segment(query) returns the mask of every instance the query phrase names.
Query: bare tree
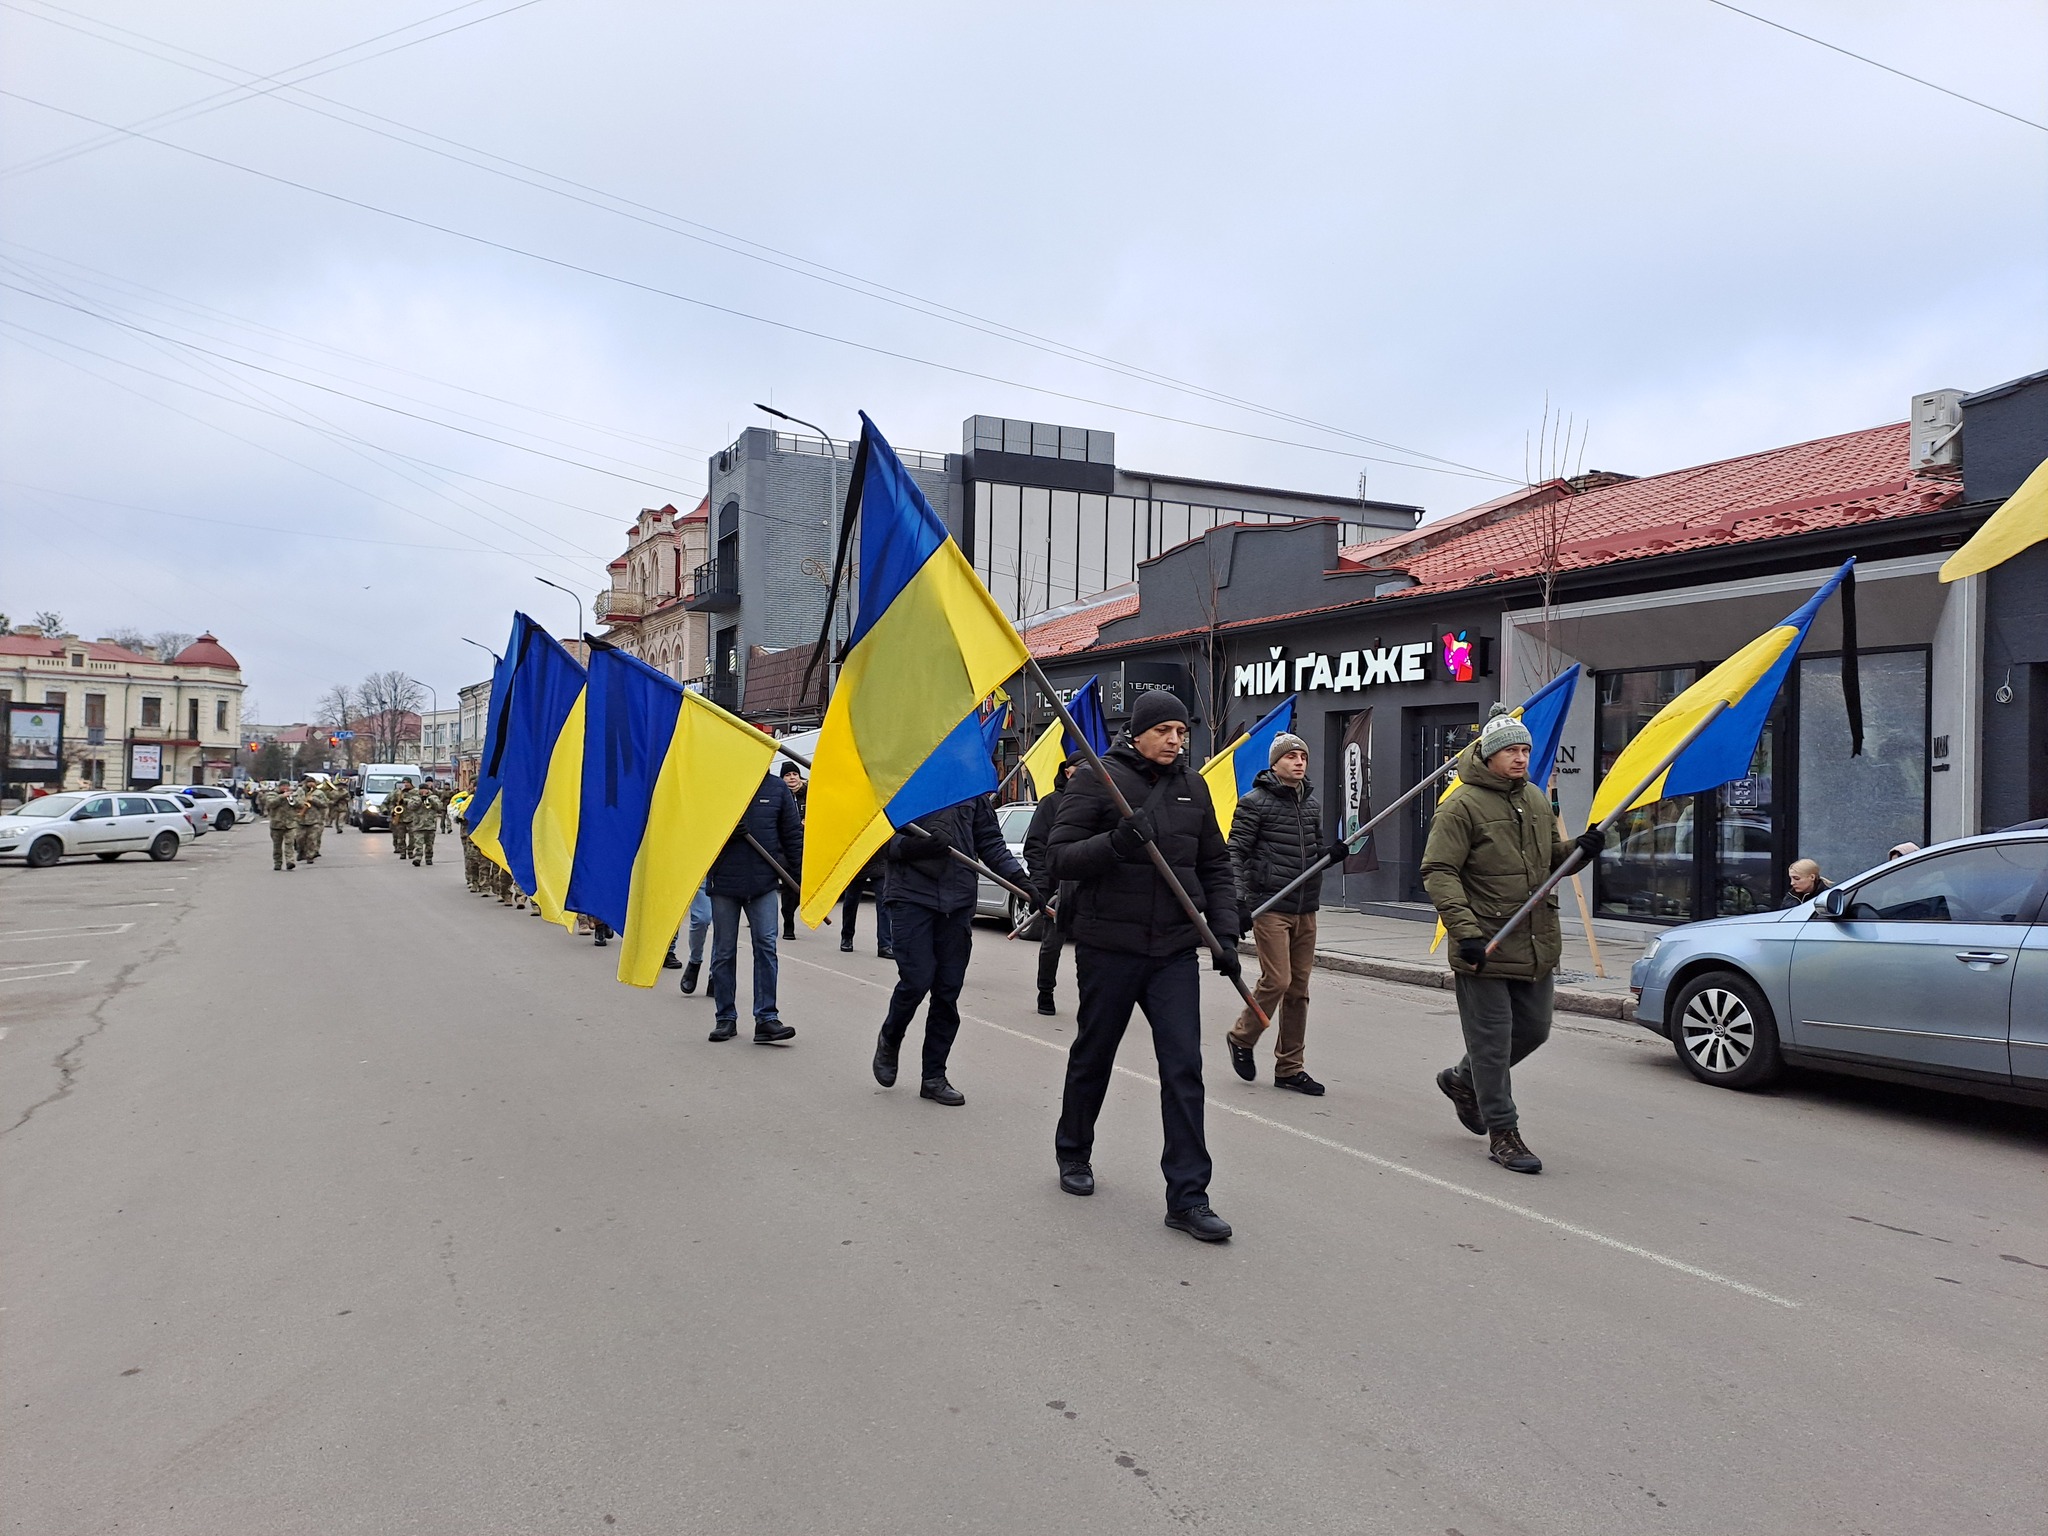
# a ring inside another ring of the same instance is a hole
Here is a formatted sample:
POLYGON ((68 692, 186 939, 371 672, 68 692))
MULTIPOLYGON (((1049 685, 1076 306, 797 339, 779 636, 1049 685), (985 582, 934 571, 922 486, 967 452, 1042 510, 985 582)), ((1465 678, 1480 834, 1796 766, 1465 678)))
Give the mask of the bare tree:
MULTIPOLYGON (((325 691, 316 706, 315 722, 331 733, 354 731, 360 720, 360 712, 355 691, 342 684, 334 684, 325 691)), ((356 739, 350 737, 341 740, 332 755, 345 767, 354 767, 356 739)))
POLYGON ((160 661, 167 663, 195 641, 196 635, 174 630, 163 630, 155 633, 150 639, 150 644, 155 650, 160 661))
POLYGON ((148 638, 138 629, 130 624, 113 629, 107 637, 111 642, 123 648, 139 654, 147 651, 150 645, 148 638))
POLYGON ((57 637, 65 632, 64 620, 60 612, 46 610, 37 613, 34 617, 33 622, 45 637, 57 637))
POLYGON ((369 674, 354 694, 358 712, 357 741, 365 741, 365 750, 371 754, 366 761, 396 762, 402 743, 418 743, 420 726, 418 713, 425 701, 425 691, 406 672, 393 670, 369 674))

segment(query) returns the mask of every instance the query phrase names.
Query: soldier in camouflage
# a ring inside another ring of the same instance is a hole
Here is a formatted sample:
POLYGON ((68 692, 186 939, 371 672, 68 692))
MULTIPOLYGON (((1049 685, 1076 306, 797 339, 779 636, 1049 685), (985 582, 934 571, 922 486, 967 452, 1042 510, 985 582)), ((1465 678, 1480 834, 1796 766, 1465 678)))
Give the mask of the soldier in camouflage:
POLYGON ((271 833, 274 869, 279 871, 295 869, 298 855, 299 837, 299 807, 294 803, 291 791, 280 785, 265 796, 266 813, 271 833))
POLYGON ((436 833, 444 812, 443 802, 430 781, 426 786, 408 796, 405 808, 405 821, 412 864, 416 867, 432 864, 436 833))
POLYGON ((320 857, 322 836, 329 805, 329 794, 326 786, 308 775, 303 782, 300 812, 300 837, 299 852, 300 862, 311 864, 320 857))

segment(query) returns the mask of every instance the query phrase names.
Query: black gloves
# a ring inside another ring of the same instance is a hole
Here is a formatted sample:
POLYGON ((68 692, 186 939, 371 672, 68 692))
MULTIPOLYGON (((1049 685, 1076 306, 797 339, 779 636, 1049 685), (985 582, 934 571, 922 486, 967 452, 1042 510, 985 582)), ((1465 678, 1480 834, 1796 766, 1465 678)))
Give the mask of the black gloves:
POLYGON ((1478 938, 1465 938, 1457 941, 1457 951, 1460 962, 1473 971, 1482 971, 1486 963, 1486 940, 1478 938))
POLYGON ((902 853, 906 860, 922 863, 944 860, 949 856, 951 845, 947 839, 938 835, 925 836, 909 833, 902 853))
POLYGON ((1355 852, 1349 842, 1340 838, 1329 846, 1325 856, 1334 864, 1341 864, 1355 852))
POLYGON ((1155 830, 1149 813, 1142 808, 1135 810, 1121 821, 1108 835, 1111 848, 1120 858, 1128 860, 1137 856, 1154 840, 1155 830))
POLYGON ((1241 979, 1243 969, 1242 958, 1234 946, 1234 941, 1222 939, 1219 935, 1219 940, 1224 946, 1212 954, 1213 970, 1235 982, 1241 979))
POLYGON ((1596 862, 1605 845, 1606 835, 1598 826, 1594 826, 1579 835, 1574 841, 1587 863, 1596 862))

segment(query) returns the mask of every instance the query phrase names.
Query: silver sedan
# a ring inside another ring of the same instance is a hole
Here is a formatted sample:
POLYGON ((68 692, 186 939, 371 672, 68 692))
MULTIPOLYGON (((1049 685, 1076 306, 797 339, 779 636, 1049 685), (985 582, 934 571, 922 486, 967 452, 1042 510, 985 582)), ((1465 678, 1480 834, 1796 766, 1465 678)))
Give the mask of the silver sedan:
POLYGON ((1762 1087, 1788 1064, 1928 1085, 2000 1099, 2048 1103, 2048 923, 2037 923, 2048 887, 2048 833, 2027 829, 1956 840, 1870 870, 1790 909, 1711 920, 1672 929, 1655 941, 1631 973, 1639 1023, 1671 1040, 1681 1062, 1701 1081, 1731 1088, 1762 1087))

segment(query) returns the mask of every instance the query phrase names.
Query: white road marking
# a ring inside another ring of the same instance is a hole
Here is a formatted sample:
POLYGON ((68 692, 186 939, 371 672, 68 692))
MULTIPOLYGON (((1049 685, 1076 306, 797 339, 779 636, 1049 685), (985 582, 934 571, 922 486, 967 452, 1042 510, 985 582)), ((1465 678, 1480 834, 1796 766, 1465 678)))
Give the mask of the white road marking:
POLYGON ((57 928, 19 930, 0 932, 0 942, 32 942, 51 938, 66 937, 78 938, 112 936, 128 931, 136 925, 132 921, 113 924, 87 925, 57 928))
POLYGON ((81 960, 51 962, 0 964, 0 984, 18 981, 32 981, 57 978, 77 974, 89 961, 81 960))
MULTIPOLYGON (((1802 1304, 1719 1273, 1469 1187, 1205 1095, 1207 1106, 1339 1153, 1381 1169, 1487 1205, 1519 1217, 1787 1309, 1799 1309, 1802 1304)), ((1065 1056, 1067 1045, 963 1012, 959 1017, 1065 1056)), ((894 991, 892 987, 792 956, 782 957, 798 964, 881 991, 894 991)), ((1157 1088, 1157 1079, 1118 1064, 1113 1071, 1157 1088)))

